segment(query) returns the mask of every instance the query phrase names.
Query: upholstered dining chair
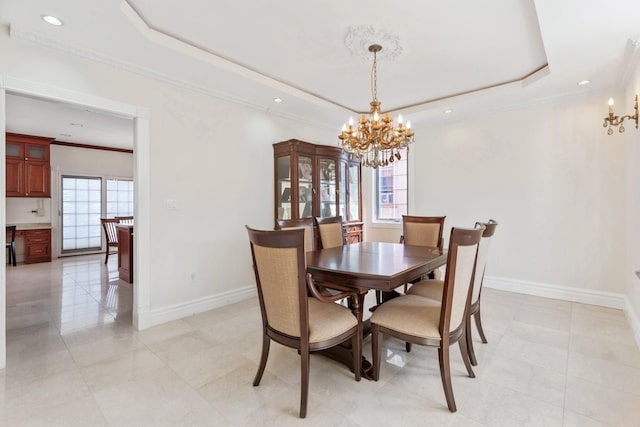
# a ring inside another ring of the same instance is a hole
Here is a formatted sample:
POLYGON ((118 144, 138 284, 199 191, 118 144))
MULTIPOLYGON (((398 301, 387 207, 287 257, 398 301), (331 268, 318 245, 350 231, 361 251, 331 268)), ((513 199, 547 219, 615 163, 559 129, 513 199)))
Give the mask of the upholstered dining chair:
POLYGON ((469 310, 471 294, 470 290, 473 279, 479 244, 484 226, 472 229, 452 228, 447 259, 442 301, 437 301, 416 295, 403 295, 388 301, 378 307, 371 316, 372 333, 373 379, 378 381, 380 373, 382 350, 380 334, 386 334, 414 344, 437 347, 441 378, 448 407, 451 412, 457 411, 452 388, 450 366, 450 346, 458 342, 465 366, 470 377, 475 377, 469 358, 465 337, 466 317, 469 310))
POLYGON ((337 216, 335 217, 329 217, 323 218, 317 217, 315 218, 320 236, 320 242, 323 249, 341 246, 345 245, 345 238, 342 223, 342 216, 337 216))
POLYGON ((6 232, 7 236, 6 245, 6 249, 8 252, 8 264, 15 266, 17 265, 15 246, 15 241, 17 226, 13 225, 11 226, 6 226, 6 232))
POLYGON ((116 218, 101 218, 101 222, 104 230, 107 244, 105 258, 105 264, 107 264, 110 253, 110 247, 118 247, 118 240, 117 235, 116 226, 120 221, 116 218))
POLYGON ((271 340, 285 346, 297 349, 301 357, 301 391, 300 418, 306 418, 309 386, 309 366, 310 352, 326 349, 337 345, 349 339, 352 341, 353 366, 356 382, 361 379, 362 329, 356 318, 349 309, 333 302, 348 297, 356 299, 356 293, 348 291, 329 297, 323 296, 314 285, 312 277, 306 274, 304 231, 300 229, 275 231, 259 231, 247 227, 249 237, 263 326, 263 340, 260 364, 253 383, 254 387, 259 385, 266 366, 271 340), (313 295, 308 297, 308 290, 313 295))
POLYGON ((316 250, 315 223, 314 217, 306 217, 308 218, 296 219, 290 219, 284 220, 280 219, 276 220, 275 230, 303 229, 305 234, 305 252, 316 250))
MULTIPOLYGON (((485 223, 476 223, 485 227, 479 246, 476 267, 472 287, 470 308, 469 313, 466 319, 466 340, 469 354, 472 365, 477 366, 477 361, 473 345, 471 326, 471 317, 474 317, 477 330, 483 343, 488 343, 481 322, 481 292, 488 255, 490 243, 497 227, 498 223, 491 219, 485 223)), ((408 290, 408 294, 426 297, 438 301, 442 300, 443 294, 444 282, 437 280, 425 280, 415 284, 408 290)))
POLYGON ((400 238, 400 242, 409 245, 434 247, 443 248, 443 229, 446 216, 413 216, 403 215, 403 233, 400 238))
MULTIPOLYGON (((446 216, 413 216, 403 215, 403 233, 400 237, 400 243, 408 245, 420 246, 437 247, 441 250, 443 249, 443 232, 446 216)), ((381 304, 385 298, 382 291, 376 291, 376 300, 377 304, 381 304)), ((428 278, 436 278, 436 272, 430 272, 428 278)), ((408 283, 414 283, 419 281, 423 278, 419 278, 408 283)), ((404 289, 406 293, 408 287, 406 283, 404 289)))

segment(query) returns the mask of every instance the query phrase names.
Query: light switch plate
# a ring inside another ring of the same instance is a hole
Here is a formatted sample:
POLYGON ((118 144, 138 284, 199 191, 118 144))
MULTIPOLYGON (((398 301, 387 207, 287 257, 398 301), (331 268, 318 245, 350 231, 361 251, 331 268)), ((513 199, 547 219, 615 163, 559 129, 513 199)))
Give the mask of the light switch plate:
POLYGON ((178 204, 177 200, 173 199, 168 199, 166 202, 167 209, 170 210, 177 210, 178 208, 178 204))

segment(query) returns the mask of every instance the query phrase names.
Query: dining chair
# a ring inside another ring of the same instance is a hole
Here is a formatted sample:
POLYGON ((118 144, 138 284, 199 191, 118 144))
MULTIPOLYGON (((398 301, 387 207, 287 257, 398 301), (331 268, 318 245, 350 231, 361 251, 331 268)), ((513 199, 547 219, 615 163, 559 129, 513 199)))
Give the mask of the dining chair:
POLYGON ((305 233, 305 252, 316 250, 315 221, 313 217, 306 217, 308 218, 296 219, 280 219, 276 220, 275 229, 278 230, 303 229, 305 233))
MULTIPOLYGON (((477 361, 473 345, 471 326, 471 317, 474 317, 477 330, 483 343, 488 343, 481 322, 481 293, 488 255, 490 243, 497 227, 498 223, 491 219, 485 223, 480 222, 476 223, 485 227, 479 246, 476 266, 472 288, 470 308, 469 313, 466 319, 466 340, 469 354, 472 365, 477 366, 477 361)), ((444 282, 437 280, 425 280, 415 284, 408 290, 408 294, 426 297, 438 301, 442 300, 443 294, 444 282)))
POLYGON ((347 297, 356 300, 356 291, 346 291, 330 297, 322 295, 316 287, 310 274, 306 274, 304 231, 299 229, 274 231, 266 231, 254 230, 247 226, 263 325, 263 340, 260 364, 253 383, 254 387, 259 385, 266 366, 271 340, 288 347, 297 349, 301 359, 301 385, 300 418, 306 418, 309 386, 309 366, 310 352, 322 350, 335 346, 349 339, 352 345, 353 368, 356 381, 361 380, 362 336, 362 328, 356 318, 349 309, 333 302, 347 297))
POLYGON ((320 236, 320 242, 323 250, 334 247, 343 246, 346 242, 342 222, 342 216, 337 216, 335 217, 324 217, 326 218, 316 217, 315 219, 320 236))
POLYGON ((403 233, 400 238, 400 242, 409 245, 434 247, 443 248, 443 229, 446 216, 413 216, 403 215, 403 233))
POLYGON ((105 258, 105 264, 107 264, 110 253, 109 247, 118 247, 118 240, 117 235, 116 226, 120 221, 116 218, 101 218, 101 223, 103 227, 105 234, 107 244, 105 258))
POLYGON ((7 239, 6 242, 6 248, 8 252, 8 264, 15 266, 17 265, 15 246, 15 241, 17 226, 14 225, 10 226, 6 226, 7 239))
MULTIPOLYGON (((443 232, 446 216, 416 216, 402 215, 403 225, 403 232, 400 238, 400 243, 408 245, 420 246, 437 247, 441 250, 443 249, 443 232)), ((398 295, 395 291, 385 296, 382 291, 376 291, 376 302, 378 305, 384 302, 386 298, 391 298, 398 295)), ((406 294, 408 285, 422 280, 422 277, 408 283, 403 287, 406 294)), ((436 272, 428 272, 428 278, 436 278, 436 272)))
POLYGON ((118 219, 119 223, 125 225, 134 225, 134 216, 115 216, 116 219, 118 219))
POLYGON ((473 279, 479 244, 484 227, 479 226, 473 229, 452 228, 448 251, 442 301, 437 301, 416 295, 403 295, 388 301, 378 307, 371 316, 372 334, 373 379, 377 381, 380 374, 382 350, 380 335, 386 334, 414 344, 437 347, 441 378, 448 407, 451 412, 457 411, 452 387, 450 365, 450 346, 458 342, 464 363, 469 377, 475 377, 470 361, 465 340, 466 317, 469 310, 471 294, 470 290, 473 279))

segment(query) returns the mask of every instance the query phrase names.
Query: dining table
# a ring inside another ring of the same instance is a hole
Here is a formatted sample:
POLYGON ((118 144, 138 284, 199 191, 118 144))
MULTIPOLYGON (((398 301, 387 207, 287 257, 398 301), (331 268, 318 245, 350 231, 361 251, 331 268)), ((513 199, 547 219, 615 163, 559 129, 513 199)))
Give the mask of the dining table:
MULTIPOLYGON (((317 282, 323 286, 343 290, 354 290, 357 295, 356 302, 349 305, 356 318, 364 338, 370 331, 368 321, 363 322, 364 297, 371 290, 378 290, 390 294, 397 288, 413 280, 424 276, 441 266, 446 264, 447 252, 436 247, 414 246, 397 243, 377 242, 361 242, 336 247, 306 252, 307 272, 317 282)), ((327 356, 352 368, 352 358, 350 342, 346 342, 341 345, 323 352, 327 356)), ((371 364, 363 356, 362 373, 363 378, 371 379, 371 364)))

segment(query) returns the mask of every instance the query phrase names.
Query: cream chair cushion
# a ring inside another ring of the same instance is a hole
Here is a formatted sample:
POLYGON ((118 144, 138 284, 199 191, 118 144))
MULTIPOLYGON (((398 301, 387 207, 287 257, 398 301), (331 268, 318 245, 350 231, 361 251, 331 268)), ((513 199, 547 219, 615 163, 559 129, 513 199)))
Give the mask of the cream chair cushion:
POLYGON ((439 241, 440 224, 434 223, 420 223, 406 222, 404 225, 405 230, 404 239, 404 243, 408 245, 438 247, 439 241))
POLYGON ((308 301, 309 323, 309 339, 310 343, 326 340, 337 336, 356 326, 357 326, 357 319, 348 308, 338 304, 332 303, 325 303, 309 296, 308 301))
POLYGON ((391 300, 379 306, 374 312, 371 318, 371 322, 379 325, 382 327, 394 330, 406 334, 419 337, 433 339, 441 339, 441 335, 439 331, 441 304, 433 300, 415 295, 405 295, 391 300))
POLYGON ((441 301, 443 295, 444 281, 440 280, 423 280, 412 285, 407 292, 408 295, 416 295, 432 299, 437 301, 441 301))
POLYGON ((343 246, 343 240, 342 223, 330 223, 328 224, 320 224, 318 226, 322 243, 322 247, 325 249, 334 247, 343 246))

